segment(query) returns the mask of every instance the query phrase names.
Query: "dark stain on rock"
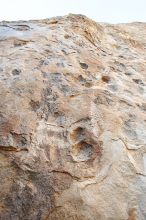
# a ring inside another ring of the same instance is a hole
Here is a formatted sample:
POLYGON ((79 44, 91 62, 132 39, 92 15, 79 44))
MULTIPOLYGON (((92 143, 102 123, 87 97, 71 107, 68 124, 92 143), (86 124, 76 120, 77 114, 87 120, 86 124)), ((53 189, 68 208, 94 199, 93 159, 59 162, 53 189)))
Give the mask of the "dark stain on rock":
POLYGON ((144 86, 145 85, 141 79, 133 79, 133 80, 136 84, 144 86))
POLYGON ((32 110, 36 112, 40 107, 40 102, 38 101, 31 100, 29 104, 30 104, 32 110))
POLYGON ((15 39, 13 45, 14 43, 14 47, 18 47, 26 45, 28 42, 28 41, 21 40, 19 39, 15 39))
POLYGON ((42 100, 40 106, 40 108, 38 110, 38 115, 39 115, 47 120, 50 114, 54 115, 55 116, 57 112, 58 115, 60 111, 59 111, 57 102, 58 96, 57 92, 53 90, 54 89, 50 87, 52 86, 49 86, 45 89, 43 89, 42 96, 42 100))
POLYGON ((66 76, 62 73, 58 72, 53 72, 55 73, 43 73, 44 77, 48 79, 50 84, 50 88, 51 87, 55 86, 57 89, 55 90, 58 90, 65 95, 71 94, 70 93, 72 89, 73 90, 74 89, 70 88, 67 77, 64 77, 66 76))
POLYGON ((27 151, 30 145, 31 141, 31 135, 29 134, 18 134, 12 131, 12 130, 10 131, 8 132, 10 133, 6 133, 4 134, 3 132, 2 136, 0 133, 0 150, 7 151, 20 151, 25 150, 27 151))
POLYGON ((65 172, 53 171, 53 187, 55 191, 55 192, 59 192, 65 190, 69 188, 72 182, 72 178, 70 174, 69 176, 69 174, 65 172))
POLYGON ((28 149, 26 148, 21 148, 23 149, 13 146, 5 146, 7 145, 3 146, 0 145, 0 151, 3 151, 16 152, 24 150, 22 151, 28 151, 28 149))
POLYGON ((28 146, 30 143, 30 139, 29 135, 23 134, 12 133, 13 139, 16 144, 16 146, 21 147, 28 146))
POLYGON ((7 208, 7 213, 6 211, 2 219, 14 219, 33 220, 31 219, 39 220, 44 219, 45 215, 49 212, 48 211, 55 207, 54 206, 54 196, 53 198, 54 191, 52 187, 51 179, 50 175, 46 174, 39 173, 35 173, 35 175, 31 175, 30 171, 29 174, 26 178, 29 178, 29 182, 26 183, 25 180, 23 186, 19 183, 23 180, 15 181, 15 182, 12 187, 10 191, 11 191, 11 197, 9 194, 5 199, 5 204, 7 208), (32 184, 27 184, 30 183, 32 184))
POLYGON ((126 134, 130 139, 135 140, 137 137, 137 135, 134 124, 135 119, 133 120, 134 119, 129 119, 125 121, 124 124, 124 130, 126 134))
POLYGON ((83 85, 86 85, 84 86, 88 88, 92 87, 92 82, 87 82, 83 85))
POLYGON ((108 88, 113 91, 117 91, 118 90, 118 86, 115 84, 110 84, 109 83, 108 88))
POLYGON ((0 118, 0 126, 1 124, 0 129, 0 135, 3 136, 7 135, 13 128, 13 121, 12 120, 8 120, 2 116, 0 118))
POLYGON ((95 104, 100 105, 98 104, 109 105, 113 105, 114 101, 112 98, 113 97, 107 94, 102 93, 104 94, 99 94, 95 100, 94 101, 95 104))
POLYGON ((28 25, 22 24, 16 24, 18 25, 13 25, 12 28, 17 30, 18 31, 29 31, 31 29, 28 25))

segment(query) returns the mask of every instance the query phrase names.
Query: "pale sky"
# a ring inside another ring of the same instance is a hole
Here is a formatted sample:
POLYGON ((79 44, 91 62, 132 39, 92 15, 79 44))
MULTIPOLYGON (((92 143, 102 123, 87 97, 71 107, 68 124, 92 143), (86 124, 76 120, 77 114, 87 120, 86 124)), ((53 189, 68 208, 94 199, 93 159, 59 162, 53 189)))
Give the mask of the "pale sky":
POLYGON ((146 0, 0 0, 0 21, 5 20, 19 20, 40 19, 49 18, 55 16, 59 16, 69 14, 67 13, 83 14, 89 17, 98 22, 121 23, 131 22, 136 21, 141 21, 146 22, 146 0))

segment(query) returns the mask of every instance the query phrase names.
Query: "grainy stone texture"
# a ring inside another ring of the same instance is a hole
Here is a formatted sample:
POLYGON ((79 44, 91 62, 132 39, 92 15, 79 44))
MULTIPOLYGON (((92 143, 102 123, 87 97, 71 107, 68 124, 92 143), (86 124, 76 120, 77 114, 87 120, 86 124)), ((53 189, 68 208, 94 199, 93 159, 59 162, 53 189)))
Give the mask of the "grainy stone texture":
POLYGON ((146 215, 146 23, 121 24, 117 25, 103 24, 98 24, 83 15, 71 15, 38 21, 0 22, 0 29, 0 220, 146 220, 146 215))

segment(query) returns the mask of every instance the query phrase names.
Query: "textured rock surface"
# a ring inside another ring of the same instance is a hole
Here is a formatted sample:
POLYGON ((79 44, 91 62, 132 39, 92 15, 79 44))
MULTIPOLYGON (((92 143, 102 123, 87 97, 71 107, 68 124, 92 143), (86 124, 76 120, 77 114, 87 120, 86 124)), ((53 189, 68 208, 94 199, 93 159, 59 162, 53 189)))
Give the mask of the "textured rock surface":
POLYGON ((146 214, 146 24, 142 23, 121 24, 117 25, 98 24, 81 15, 69 15, 69 16, 53 18, 49 20, 36 21, 0 22, 0 220, 146 220, 146 214))

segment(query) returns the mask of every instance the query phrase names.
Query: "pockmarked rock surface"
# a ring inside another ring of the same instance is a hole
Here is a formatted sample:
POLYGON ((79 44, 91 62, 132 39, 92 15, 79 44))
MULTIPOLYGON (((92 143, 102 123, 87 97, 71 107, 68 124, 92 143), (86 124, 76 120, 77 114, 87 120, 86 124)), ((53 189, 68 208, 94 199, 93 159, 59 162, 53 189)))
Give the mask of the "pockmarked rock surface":
POLYGON ((0 220, 146 220, 146 215, 146 23, 135 23, 114 25, 97 23, 84 16, 71 14, 67 16, 37 21, 0 22, 0 29, 0 220))

